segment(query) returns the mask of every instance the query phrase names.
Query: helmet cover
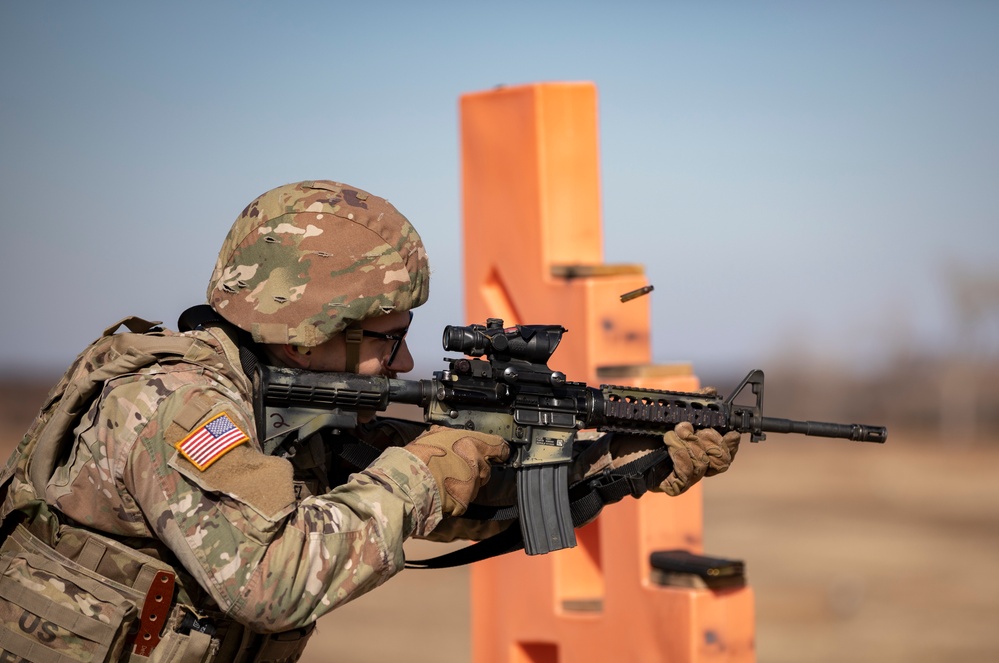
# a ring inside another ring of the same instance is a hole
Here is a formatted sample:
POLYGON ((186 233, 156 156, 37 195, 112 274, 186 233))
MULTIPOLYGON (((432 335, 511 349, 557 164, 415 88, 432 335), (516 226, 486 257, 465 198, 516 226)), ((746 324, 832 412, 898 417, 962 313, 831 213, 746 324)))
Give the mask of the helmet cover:
POLYGON ((349 185, 328 181, 307 181, 281 186, 265 193, 249 204, 235 221, 224 242, 207 290, 208 302, 223 318, 252 335, 256 342, 314 347, 328 340, 358 320, 421 306, 429 296, 429 265, 422 240, 411 223, 386 200, 349 185))

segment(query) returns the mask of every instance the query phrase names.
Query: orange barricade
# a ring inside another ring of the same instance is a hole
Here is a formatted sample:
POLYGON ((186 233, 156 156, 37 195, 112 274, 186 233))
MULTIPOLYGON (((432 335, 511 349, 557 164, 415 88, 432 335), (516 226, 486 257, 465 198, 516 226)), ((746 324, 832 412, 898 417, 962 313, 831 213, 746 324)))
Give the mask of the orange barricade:
MULTIPOLYGON (((549 365, 574 380, 680 390, 697 389, 698 381, 688 365, 651 367, 649 296, 622 303, 620 295, 647 285, 641 265, 603 265, 595 87, 588 83, 552 83, 500 88, 461 97, 461 124, 466 312, 469 323, 484 323, 487 317, 503 318, 506 323, 561 324, 569 330, 549 365)), ((752 590, 746 586, 718 590, 660 585, 653 581, 648 557, 655 550, 685 549, 699 554, 702 547, 702 503, 699 485, 678 499, 653 494, 612 505, 593 523, 577 532, 578 547, 533 557, 518 553, 478 563, 472 567, 472 643, 474 663, 573 663, 591 661, 693 662, 697 661, 754 662, 752 590)))

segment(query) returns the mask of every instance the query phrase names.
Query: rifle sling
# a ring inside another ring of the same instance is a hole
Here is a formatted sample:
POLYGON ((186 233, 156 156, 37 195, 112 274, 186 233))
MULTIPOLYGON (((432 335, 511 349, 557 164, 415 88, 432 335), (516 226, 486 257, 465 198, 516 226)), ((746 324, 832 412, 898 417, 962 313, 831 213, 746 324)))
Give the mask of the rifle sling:
POLYGON ((420 560, 406 561, 405 568, 418 569, 436 569, 451 568, 464 565, 516 551, 522 549, 524 545, 520 527, 512 525, 492 536, 479 542, 457 550, 427 559, 420 560))

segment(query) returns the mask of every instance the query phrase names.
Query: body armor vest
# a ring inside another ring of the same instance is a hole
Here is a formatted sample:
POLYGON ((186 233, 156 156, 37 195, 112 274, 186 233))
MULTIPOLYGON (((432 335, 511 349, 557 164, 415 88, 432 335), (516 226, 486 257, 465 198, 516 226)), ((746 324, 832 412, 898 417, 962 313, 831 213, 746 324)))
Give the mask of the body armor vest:
POLYGON ((108 328, 100 338, 84 350, 47 397, 41 411, 0 474, 2 541, 0 548, 0 654, 4 659, 49 663, 148 661, 171 663, 247 662, 291 663, 299 659, 313 627, 280 634, 257 634, 224 617, 164 546, 146 545, 141 550, 72 522, 45 501, 45 486, 74 443, 74 427, 107 380, 139 370, 165 359, 209 366, 232 375, 238 372, 209 344, 192 336, 169 333, 139 318, 128 318, 108 328), (131 333, 114 334, 124 324, 131 333))

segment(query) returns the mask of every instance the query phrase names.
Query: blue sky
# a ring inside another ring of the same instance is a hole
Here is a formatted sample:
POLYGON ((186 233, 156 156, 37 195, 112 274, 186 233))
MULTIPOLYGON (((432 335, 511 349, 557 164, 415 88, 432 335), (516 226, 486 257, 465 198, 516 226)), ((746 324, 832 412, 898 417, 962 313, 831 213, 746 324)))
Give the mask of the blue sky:
POLYGON ((602 195, 606 262, 642 263, 653 285, 654 359, 753 368, 789 350, 860 369, 903 350, 949 352, 959 343, 945 278, 949 269, 996 275, 999 244, 999 4, 987 2, 740 3, 736 2, 253 3, 0 2, 0 258, 0 367, 60 369, 110 322, 130 314, 174 322, 182 309, 202 301, 217 249, 237 213, 259 193, 285 182, 317 178, 340 179, 390 199, 414 222, 426 242, 435 274, 430 302, 418 315, 411 342, 423 373, 439 368, 441 326, 461 321, 458 111, 459 95, 499 85, 551 81, 594 81, 599 94, 602 195))

